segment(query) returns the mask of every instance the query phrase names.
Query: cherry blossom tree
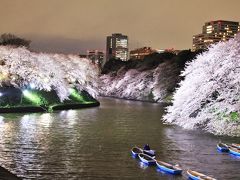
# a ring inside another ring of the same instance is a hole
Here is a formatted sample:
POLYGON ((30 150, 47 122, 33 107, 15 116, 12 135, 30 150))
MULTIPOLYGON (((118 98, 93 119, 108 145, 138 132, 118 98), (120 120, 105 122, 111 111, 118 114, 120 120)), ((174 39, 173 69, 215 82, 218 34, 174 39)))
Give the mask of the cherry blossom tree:
POLYGON ((181 75, 186 78, 180 82, 179 87, 174 94, 173 99, 173 105, 167 108, 167 113, 164 117, 166 123, 176 124, 188 129, 200 128, 212 133, 220 135, 227 135, 240 136, 240 58, 240 35, 236 35, 238 36, 226 42, 221 42, 211 46, 207 51, 197 56, 196 59, 189 63, 181 75))
POLYGON ((15 48, 7 46, 0 46, 0 86, 13 86, 17 88, 27 88, 31 86, 35 88, 35 89, 48 91, 55 90, 57 93, 61 101, 68 98, 69 94, 69 89, 75 87, 80 90, 85 90, 95 97, 98 93, 97 92, 97 80, 98 76, 97 67, 88 60, 79 57, 74 55, 52 54, 31 52, 27 49, 23 47, 15 48))

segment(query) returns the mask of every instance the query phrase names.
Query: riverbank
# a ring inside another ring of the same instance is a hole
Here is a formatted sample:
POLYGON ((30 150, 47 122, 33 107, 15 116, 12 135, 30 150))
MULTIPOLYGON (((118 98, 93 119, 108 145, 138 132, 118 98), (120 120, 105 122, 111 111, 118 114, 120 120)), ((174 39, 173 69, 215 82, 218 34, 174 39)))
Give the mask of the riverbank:
POLYGON ((32 106, 14 107, 1 107, 0 109, 0 113, 24 113, 28 112, 32 113, 37 112, 49 112, 57 110, 62 110, 77 109, 93 107, 96 107, 100 105, 101 104, 97 101, 95 102, 83 103, 79 103, 63 104, 55 105, 51 107, 32 106))
POLYGON ((102 95, 99 97, 106 98, 117 99, 130 101, 145 102, 149 103, 158 104, 161 106, 166 107, 170 105, 172 105, 172 103, 170 102, 159 102, 148 100, 142 100, 136 99, 126 98, 120 97, 110 96, 106 96, 102 95))
POLYGON ((3 180, 20 180, 22 179, 13 174, 11 172, 0 166, 0 179, 3 180))

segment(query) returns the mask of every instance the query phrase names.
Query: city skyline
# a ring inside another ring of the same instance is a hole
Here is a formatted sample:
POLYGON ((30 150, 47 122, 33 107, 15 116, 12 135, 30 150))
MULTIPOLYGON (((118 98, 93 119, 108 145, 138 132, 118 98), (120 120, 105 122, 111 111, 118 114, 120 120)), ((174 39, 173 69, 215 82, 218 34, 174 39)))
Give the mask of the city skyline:
POLYGON ((192 35, 199 33, 203 23, 214 20, 222 20, 239 21, 240 13, 237 8, 240 2, 236 0, 230 2, 214 0, 210 2, 206 0, 195 2, 190 0, 180 1, 175 0, 169 1, 165 0, 161 1, 155 0, 148 1, 140 0, 134 0, 130 1, 124 0, 120 3, 116 0, 88 1, 83 0, 79 1, 73 0, 67 3, 63 0, 57 0, 47 1, 45 0, 32 2, 28 0, 16 1, 1 0, 0 14, 0 18, 2 25, 0 29, 0 33, 12 33, 32 41, 31 48, 38 51, 72 53, 81 53, 85 52, 89 49, 99 49, 105 51, 105 39, 107 35, 114 33, 121 33, 129 36, 129 49, 131 49, 148 46, 158 49, 170 48, 179 49, 189 49, 192 45, 192 35), (208 6, 204 6, 207 2, 208 6))

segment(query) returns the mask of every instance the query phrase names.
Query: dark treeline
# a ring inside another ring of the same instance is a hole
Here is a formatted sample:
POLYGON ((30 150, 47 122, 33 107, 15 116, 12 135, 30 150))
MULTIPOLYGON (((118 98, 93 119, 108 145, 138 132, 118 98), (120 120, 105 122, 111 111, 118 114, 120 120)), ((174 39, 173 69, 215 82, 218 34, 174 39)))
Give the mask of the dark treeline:
POLYGON ((193 52, 190 50, 181 50, 177 55, 169 52, 159 53, 154 53, 147 56, 142 60, 135 60, 131 59, 128 61, 123 61, 116 59, 111 59, 107 62, 105 64, 102 70, 102 74, 107 74, 109 73, 118 71, 120 69, 128 70, 129 69, 136 69, 140 71, 155 69, 158 65, 162 63, 171 61, 171 62, 176 64, 180 68, 178 69, 183 69, 187 61, 188 62, 189 62, 195 58, 197 54, 201 53, 203 51, 199 51, 193 52))
POLYGON ((29 40, 24 39, 16 36, 16 35, 8 33, 5 33, 1 35, 0 38, 0 45, 4 45, 4 46, 8 45, 20 47, 18 46, 24 46, 28 48, 29 48, 31 41, 29 40))

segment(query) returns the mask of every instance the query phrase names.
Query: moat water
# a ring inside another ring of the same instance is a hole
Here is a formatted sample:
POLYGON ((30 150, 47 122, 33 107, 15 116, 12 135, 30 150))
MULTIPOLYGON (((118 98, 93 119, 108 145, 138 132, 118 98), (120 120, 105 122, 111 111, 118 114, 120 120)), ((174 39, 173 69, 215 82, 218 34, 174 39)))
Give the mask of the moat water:
POLYGON ((4 167, 13 173, 24 179, 131 179, 139 180, 144 179, 187 179, 185 171, 182 176, 174 176, 166 174, 160 171, 155 167, 148 167, 131 157, 130 150, 134 145, 142 146, 147 142, 157 153, 156 158, 163 161, 180 164, 183 169, 192 169, 212 176, 218 179, 240 180, 240 158, 224 153, 219 153, 216 149, 216 144, 221 140, 228 143, 235 142, 240 143, 240 138, 222 137, 216 136, 200 131, 188 131, 176 126, 164 125, 161 120, 164 108, 157 104, 106 98, 100 98, 101 106, 96 108, 83 109, 79 110, 60 111, 55 113, 17 114, 0 114, 0 165, 4 167))

